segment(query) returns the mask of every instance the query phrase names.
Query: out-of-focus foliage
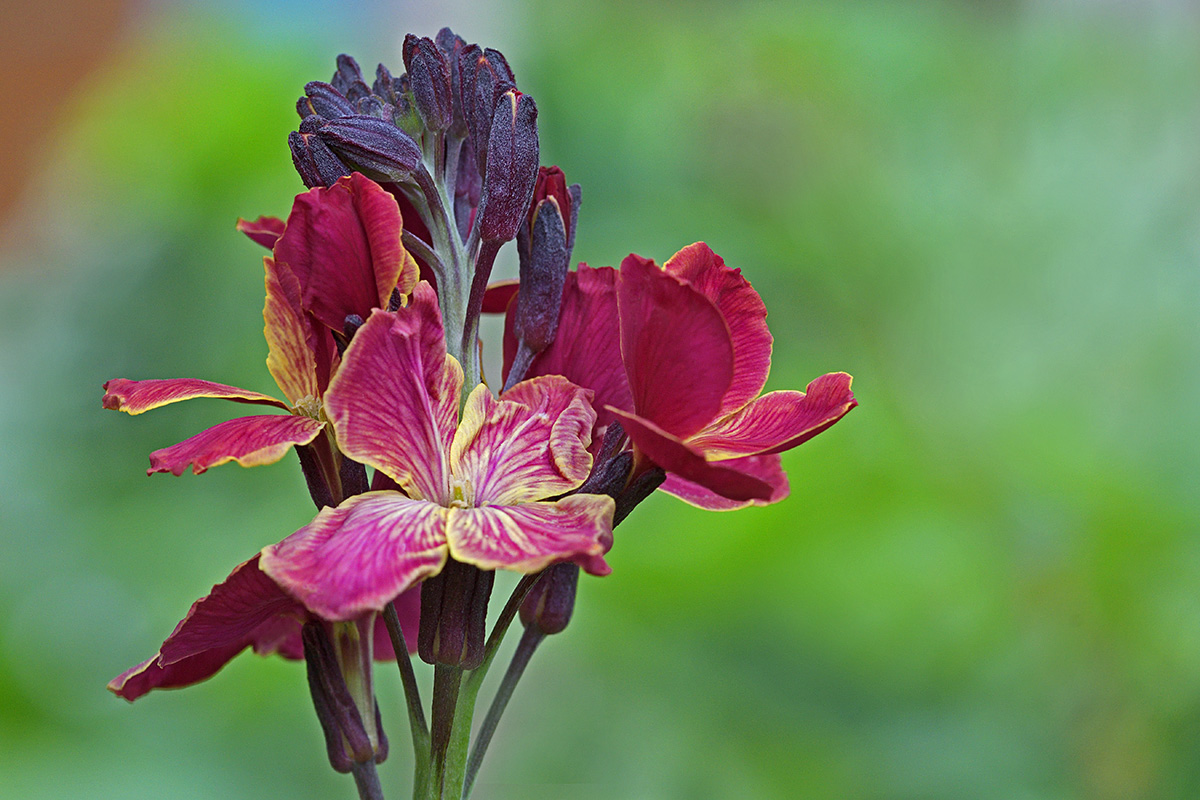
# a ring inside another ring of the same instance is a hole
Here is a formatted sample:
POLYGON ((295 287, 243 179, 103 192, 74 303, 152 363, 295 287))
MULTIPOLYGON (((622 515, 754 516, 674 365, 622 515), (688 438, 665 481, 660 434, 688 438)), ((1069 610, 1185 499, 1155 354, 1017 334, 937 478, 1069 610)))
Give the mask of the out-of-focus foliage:
MULTIPOLYGON (((1200 783, 1200 498, 1200 369, 1200 24, 1185 13, 1125 5, 1031 7, 940 4, 598 4, 559 0, 520 8, 523 47, 506 51, 520 81, 539 101, 543 159, 585 186, 576 258, 611 265, 631 250, 660 259, 701 238, 752 279, 766 300, 776 341, 771 388, 797 388, 825 370, 851 371, 861 406, 832 430, 786 456, 794 496, 778 506, 716 516, 656 497, 618 530, 611 577, 583 582, 575 621, 538 654, 508 713, 475 792, 479 798, 1106 798, 1193 797, 1200 783)), ((350 781, 329 771, 299 664, 244 656, 207 684, 125 705, 102 690, 108 678, 152 652, 190 603, 238 562, 307 521, 312 512, 293 458, 266 469, 217 468, 202 477, 144 479, 145 454, 227 417, 221 403, 198 401, 131 419, 99 408, 100 384, 109 377, 197 376, 268 391, 261 327, 261 250, 232 231, 234 217, 284 212, 298 187, 284 142, 301 85, 332 70, 330 51, 193 19, 138 42, 84 94, 38 191, 42 245, 6 255, 0 282, 0 548, 0 785, 17 797, 353 796, 350 781)), ((384 672, 382 701, 393 754, 382 773, 391 797, 407 796, 408 742, 396 682, 384 672)))

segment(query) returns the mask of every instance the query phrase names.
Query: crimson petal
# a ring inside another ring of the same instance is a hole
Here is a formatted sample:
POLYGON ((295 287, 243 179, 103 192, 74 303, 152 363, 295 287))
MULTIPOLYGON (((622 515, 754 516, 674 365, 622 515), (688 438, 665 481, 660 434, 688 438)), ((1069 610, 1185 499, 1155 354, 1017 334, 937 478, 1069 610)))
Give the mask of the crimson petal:
POLYGON ((252 222, 239 218, 236 226, 238 230, 246 235, 255 242, 269 249, 273 249, 277 241, 283 234, 286 222, 276 217, 261 216, 252 222))
POLYGON ((275 260, 288 266, 301 282, 303 305, 323 324, 336 331, 342 330, 346 316, 356 314, 365 319, 374 308, 386 308, 393 289, 398 286, 405 295, 417 281, 418 266, 401 244, 402 220, 395 198, 373 181, 356 172, 327 188, 319 187, 297 196, 285 229, 274 248, 275 260))
POLYGON ((137 415, 161 406, 189 399, 200 398, 211 398, 226 399, 241 403, 269 405, 287 410, 287 404, 275 398, 259 393, 209 381, 194 379, 159 379, 136 381, 125 379, 111 379, 104 384, 103 408, 124 411, 132 415, 137 415))
POLYGON ((685 479, 675 474, 669 474, 660 489, 690 504, 706 510, 721 511, 734 510, 753 505, 767 505, 785 499, 789 493, 789 483, 781 465, 781 457, 777 454, 750 456, 721 462, 721 467, 758 478, 772 487, 772 494, 768 499, 730 500, 697 483, 685 479))
POLYGON ((194 474, 200 474, 212 467, 233 460, 246 467, 269 464, 280 460, 292 446, 310 443, 323 428, 324 424, 308 417, 285 415, 261 415, 238 418, 221 423, 177 444, 151 453, 149 474, 168 471, 179 477, 191 465, 194 474))
POLYGON ((816 379, 809 384, 805 393, 790 391, 771 392, 753 401, 740 410, 712 424, 688 440, 689 445, 705 454, 709 459, 720 460, 761 453, 778 453, 795 447, 830 427, 858 404, 851 391, 852 377, 845 373, 830 373, 816 379))
POLYGON ((658 427, 654 423, 627 412, 616 411, 618 419, 641 454, 668 472, 700 485, 725 498, 740 501, 769 501, 775 489, 768 483, 758 478, 733 469, 721 462, 710 462, 700 453, 683 441, 658 427))
MULTIPOLYGON (((560 374, 573 383, 594 392, 593 404, 597 411, 596 438, 614 417, 607 406, 633 411, 633 401, 621 354, 617 301, 617 271, 610 267, 591 268, 581 264, 577 271, 567 274, 556 338, 547 349, 534 358, 525 378, 560 374)), ((510 313, 505 321, 503 378, 507 379, 518 344, 514 332, 514 313, 510 313)))
POLYGON ((701 241, 682 249, 664 264, 665 271, 682 279, 716 305, 730 330, 733 347, 733 377, 731 385, 722 402, 718 416, 735 411, 759 395, 767 380, 770 366, 772 338, 766 323, 766 309, 761 298, 742 275, 740 270, 727 267, 722 258, 701 241))
POLYGON ((109 683, 108 689, 131 702, 153 689, 187 686, 210 677, 247 646, 252 646, 260 655, 278 651, 292 658, 301 656, 295 646, 306 611, 259 570, 259 555, 237 566, 222 583, 215 585, 207 596, 197 601, 163 644, 157 656, 126 671, 109 683))
POLYGON ((704 295, 645 259, 631 255, 623 261, 617 289, 622 354, 637 415, 675 436, 685 439, 715 419, 733 379, 733 346, 729 329, 717 307, 704 295))

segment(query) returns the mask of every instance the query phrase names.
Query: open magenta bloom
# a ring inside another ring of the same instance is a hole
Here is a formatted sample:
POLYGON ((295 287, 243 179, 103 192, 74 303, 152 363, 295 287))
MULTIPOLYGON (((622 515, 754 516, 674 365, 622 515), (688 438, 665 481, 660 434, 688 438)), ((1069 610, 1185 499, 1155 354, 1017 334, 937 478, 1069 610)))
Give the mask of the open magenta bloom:
POLYGON ((427 283, 416 286, 409 305, 394 312, 376 311, 357 332, 325 396, 325 408, 342 453, 389 476, 400 489, 367 492, 321 512, 308 526, 263 551, 261 569, 322 619, 345 620, 379 608, 410 586, 441 571, 449 558, 487 570, 503 568, 531 574, 556 561, 575 560, 594 574, 608 572, 601 557, 611 536, 614 501, 605 495, 577 494, 551 500, 578 488, 591 471, 592 457, 588 452, 595 416, 589 392, 556 375, 522 382, 497 400, 482 383, 466 399, 461 424, 458 419, 463 373, 457 361, 447 354, 436 294, 427 283))
POLYGON ((184 379, 134 381, 118 378, 105 383, 104 407, 137 414, 174 402, 203 396, 273 406, 289 413, 285 415, 260 415, 231 419, 173 446, 152 452, 149 473, 169 472, 180 476, 189 465, 196 474, 231 460, 248 467, 276 462, 294 445, 307 445, 320 435, 326 424, 321 411, 321 398, 339 361, 333 334, 342 331, 347 315, 367 316, 372 308, 387 307, 394 290, 406 295, 417 281, 417 265, 400 243, 402 219, 394 197, 370 180, 356 173, 327 188, 316 188, 297 197, 287 222, 266 218, 240 226, 252 239, 273 248, 273 255, 264 258, 266 291, 264 331, 268 345, 267 366, 286 400, 206 380, 184 379))
MULTIPOLYGON (((849 374, 832 372, 809 383, 807 392, 777 391, 760 396, 769 372, 772 343, 762 299, 746 280, 702 242, 683 249, 662 266, 633 254, 623 261, 620 270, 580 268, 566 283, 558 333, 554 343, 531 363, 530 375, 560 374, 595 391, 602 418, 619 420, 633 444, 640 470, 653 463, 669 473, 662 489, 701 507, 717 510, 775 502, 784 498, 789 488, 778 455, 829 428, 856 405, 849 374)), ((517 351, 510 321, 516 304, 510 303, 506 337, 506 365, 517 351)))

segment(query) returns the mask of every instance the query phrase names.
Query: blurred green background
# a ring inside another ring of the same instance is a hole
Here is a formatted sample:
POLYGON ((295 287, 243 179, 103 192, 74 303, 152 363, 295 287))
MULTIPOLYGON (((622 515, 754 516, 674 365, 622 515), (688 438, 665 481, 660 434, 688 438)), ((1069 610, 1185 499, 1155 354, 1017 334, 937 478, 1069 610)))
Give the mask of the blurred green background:
MULTIPOLYGON (((575 258, 601 266, 634 252, 660 259, 701 238, 752 279, 768 305, 776 350, 769 388, 798 388, 825 371, 851 371, 861 406, 835 428, 785 456, 793 496, 772 508, 713 515, 655 496, 618 530, 610 578, 584 580, 574 623, 540 650, 505 719, 474 796, 484 798, 1194 798, 1200 787, 1200 16, 1185 3, 653 3, 532 0, 475 7, 258 2, 236 5, 125 4, 93 64, 26 105, 7 103, 0 141, 11 157, 0 283, 0 794, 24 798, 354 797, 351 781, 329 770, 300 664, 244 655, 203 685, 126 704, 103 690, 108 679, 151 654, 188 607, 236 563, 307 522, 313 512, 293 457, 254 471, 226 465, 200 477, 143 476, 147 454, 229 416, 224 403, 197 401, 131 419, 99 408, 104 379, 195 376, 273 392, 263 361, 261 251, 233 230, 236 217, 286 213, 299 186, 285 143, 304 82, 328 77, 338 51, 401 69, 400 38, 450 24, 467 39, 502 49, 539 106, 543 157, 585 188, 575 258)), ((398 683, 384 668, 380 696, 393 754, 381 771, 389 797, 407 797, 411 763, 398 683)), ((64 27, 33 25, 30 54, 4 61, 13 87, 68 54, 64 27)), ((29 12, 5 6, 5 25, 29 12)))

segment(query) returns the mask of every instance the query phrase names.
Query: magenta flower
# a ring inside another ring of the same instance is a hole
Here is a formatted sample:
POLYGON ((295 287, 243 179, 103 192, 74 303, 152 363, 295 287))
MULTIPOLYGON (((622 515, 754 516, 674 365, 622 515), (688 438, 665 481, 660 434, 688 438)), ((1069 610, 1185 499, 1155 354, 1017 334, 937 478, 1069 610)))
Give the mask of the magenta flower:
MULTIPOLYGON (((131 702, 154 689, 178 688, 194 684, 212 676, 241 651, 251 646, 258 655, 277 653, 288 659, 304 658, 300 628, 314 617, 304 606, 289 596, 259 569, 258 554, 237 566, 227 578, 194 604, 154 656, 119 675, 108 684, 110 691, 131 702)), ((420 593, 413 591, 396 598, 397 611, 409 650, 415 652, 420 593)), ((373 648, 376 660, 393 660, 395 656, 390 639, 381 621, 376 619, 373 648)))
POLYGON ((325 508, 310 524, 263 552, 261 569, 307 607, 326 620, 346 620, 380 608, 403 590, 441 571, 449 558, 487 570, 503 568, 531 574, 556 561, 575 560, 594 574, 609 571, 601 556, 610 540, 614 501, 606 496, 583 494, 561 496, 578 488, 591 471, 592 457, 587 451, 595 418, 590 392, 554 375, 523 382, 496 400, 482 383, 466 399, 461 424, 458 419, 463 373, 457 361, 447 354, 437 298, 424 282, 415 288, 410 305, 395 312, 376 311, 357 333, 325 397, 325 408, 342 453, 389 476, 402 491, 373 491, 350 498, 335 508, 325 508))
MULTIPOLYGON (((589 269, 583 266, 566 284, 557 339, 531 363, 530 375, 560 374, 596 392, 596 404, 620 422, 632 442, 637 459, 635 474, 654 463, 669 473, 662 489, 700 507, 719 510, 776 502, 787 496, 788 486, 778 455, 829 428, 856 405, 849 374, 832 372, 811 382, 806 392, 778 391, 759 396, 769 372, 772 338, 766 326, 766 309, 761 299, 748 282, 702 242, 682 249, 661 267, 634 254, 623 260, 619 273, 611 268, 589 269)), ((506 366, 517 348, 510 330, 506 330, 506 366)))
POLYGON ((259 415, 231 419, 173 446, 152 452, 149 473, 170 472, 179 476, 190 465, 195 475, 230 460, 250 467, 277 461, 294 445, 312 444, 326 426, 320 401, 338 361, 333 331, 341 332, 348 315, 368 316, 372 308, 387 307, 394 290, 406 295, 417 281, 417 265, 401 245, 401 217, 393 196, 368 179, 356 173, 327 188, 316 188, 297 197, 286 225, 270 217, 238 226, 257 242, 273 246, 273 256, 264 257, 266 293, 264 316, 268 351, 267 366, 286 400, 218 383, 194 379, 144 380, 111 379, 104 385, 103 407, 138 414, 166 404, 199 397, 212 397, 279 408, 288 415, 259 415))

